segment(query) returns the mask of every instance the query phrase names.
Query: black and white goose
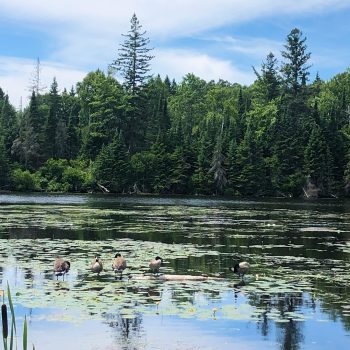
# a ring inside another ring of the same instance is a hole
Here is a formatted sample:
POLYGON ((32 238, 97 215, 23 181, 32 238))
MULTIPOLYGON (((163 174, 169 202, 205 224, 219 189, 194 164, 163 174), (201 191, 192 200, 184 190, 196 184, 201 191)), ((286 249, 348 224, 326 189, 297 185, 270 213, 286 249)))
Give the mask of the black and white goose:
POLYGON ((250 264, 247 262, 245 260, 234 265, 231 269, 234 273, 239 274, 237 275, 243 279, 245 274, 249 271, 250 267, 250 264))
POLYGON ((159 273, 159 271, 163 261, 161 257, 157 256, 156 255, 155 259, 151 260, 149 264, 149 267, 152 273, 155 274, 159 273))

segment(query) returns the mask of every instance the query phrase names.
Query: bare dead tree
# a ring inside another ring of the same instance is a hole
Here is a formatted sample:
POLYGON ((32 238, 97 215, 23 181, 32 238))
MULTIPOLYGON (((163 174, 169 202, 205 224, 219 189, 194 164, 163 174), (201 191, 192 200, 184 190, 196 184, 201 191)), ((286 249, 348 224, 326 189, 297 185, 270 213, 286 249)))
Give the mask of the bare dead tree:
POLYGON ((44 85, 41 80, 41 69, 42 71, 41 63, 39 58, 37 58, 35 66, 30 78, 28 89, 30 92, 30 94, 34 91, 37 96, 39 94, 43 91, 48 87, 44 85))

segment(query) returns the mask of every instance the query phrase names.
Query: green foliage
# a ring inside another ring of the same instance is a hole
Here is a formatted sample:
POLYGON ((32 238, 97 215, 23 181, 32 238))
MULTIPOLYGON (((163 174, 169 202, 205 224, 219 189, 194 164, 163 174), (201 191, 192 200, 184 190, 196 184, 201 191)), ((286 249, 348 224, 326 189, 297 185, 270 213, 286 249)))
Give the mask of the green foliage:
POLYGON ((29 171, 30 170, 22 170, 18 168, 13 171, 12 176, 12 181, 14 189, 18 191, 36 191, 40 189, 39 184, 39 180, 37 176, 29 171))
POLYGON ((40 188, 48 192, 86 192, 93 187, 93 183, 92 172, 90 168, 86 163, 87 162, 77 160, 69 161, 65 159, 49 159, 39 170, 37 173, 40 183, 40 188))
MULTIPOLYGON (((94 160, 99 153, 103 146, 111 142, 117 129, 120 130, 125 130, 127 126, 124 119, 126 112, 126 98, 123 94, 121 87, 115 79, 111 75, 106 76, 102 71, 98 70, 88 74, 81 83, 78 83, 77 90, 81 105, 80 118, 80 124, 82 136, 82 146, 81 153, 84 158, 94 160)), ((71 129, 78 126, 77 121, 71 120, 71 129)))
POLYGON ((95 165, 94 175, 97 183, 114 192, 122 192, 127 191, 130 184, 130 168, 129 157, 121 134, 119 133, 114 138, 112 142, 106 146, 103 146, 101 151, 97 157, 95 165))
POLYGON ((320 127, 316 124, 313 129, 310 137, 309 141, 305 150, 305 171, 306 175, 310 178, 311 183, 315 185, 324 193, 330 193, 332 188, 331 186, 332 178, 332 161, 330 151, 327 144, 324 136, 320 127))
POLYGON ((9 161, 7 156, 3 139, 0 133, 0 189, 8 186, 9 184, 9 161))
POLYGON ((350 194, 350 126, 350 70, 337 75, 328 81, 322 81, 318 73, 312 84, 308 83, 310 55, 302 32, 295 28, 287 36, 280 65, 273 53, 269 53, 259 69, 254 69, 256 80, 252 85, 246 86, 221 80, 208 82, 192 74, 188 74, 178 83, 169 79, 149 75, 151 58, 148 39, 135 14, 131 21, 131 27, 108 74, 100 70, 88 73, 75 90, 59 92, 56 79, 47 94, 32 94, 28 107, 22 112, 16 111, 0 88, 0 188, 28 191, 78 192, 95 191, 105 187, 112 192, 194 194, 223 194, 251 196, 273 195, 296 196, 302 195, 306 183, 316 186, 317 193, 327 196, 350 194), (115 68, 123 77, 123 85, 111 74, 115 68))

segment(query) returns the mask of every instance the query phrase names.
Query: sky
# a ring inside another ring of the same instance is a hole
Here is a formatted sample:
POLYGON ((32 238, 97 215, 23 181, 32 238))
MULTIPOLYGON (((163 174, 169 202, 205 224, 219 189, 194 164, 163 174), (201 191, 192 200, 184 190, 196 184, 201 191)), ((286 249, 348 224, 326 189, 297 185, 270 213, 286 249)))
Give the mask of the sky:
POLYGON ((273 52, 280 62, 287 36, 293 28, 299 28, 307 39, 306 43, 311 54, 311 81, 318 71, 322 79, 329 80, 336 74, 344 72, 350 66, 350 0, 127 0, 0 0, 0 88, 8 94, 13 105, 18 108, 28 102, 30 81, 39 57, 42 85, 49 88, 55 76, 60 90, 69 89, 84 78, 87 73, 99 69, 106 71, 109 64, 117 57, 119 48, 124 39, 122 35, 129 31, 131 17, 135 13, 150 42, 154 58, 151 63, 153 74, 160 74, 163 78, 167 75, 179 83, 188 72, 208 81, 221 79, 246 85, 251 84, 255 78, 252 67, 259 69, 269 52, 273 52))

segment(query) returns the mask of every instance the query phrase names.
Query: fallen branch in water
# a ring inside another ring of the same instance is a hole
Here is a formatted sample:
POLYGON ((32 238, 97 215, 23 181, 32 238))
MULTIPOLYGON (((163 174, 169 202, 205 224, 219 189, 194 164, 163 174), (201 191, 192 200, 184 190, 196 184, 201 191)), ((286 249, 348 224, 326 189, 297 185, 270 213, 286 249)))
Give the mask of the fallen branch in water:
POLYGON ((128 277, 137 280, 149 280, 170 281, 197 281, 216 280, 222 280, 222 278, 218 277, 205 276, 191 275, 175 275, 165 274, 162 274, 158 275, 136 275, 128 277))
POLYGON ((97 182, 98 187, 103 191, 101 192, 107 193, 111 192, 104 186, 98 183, 97 182))

